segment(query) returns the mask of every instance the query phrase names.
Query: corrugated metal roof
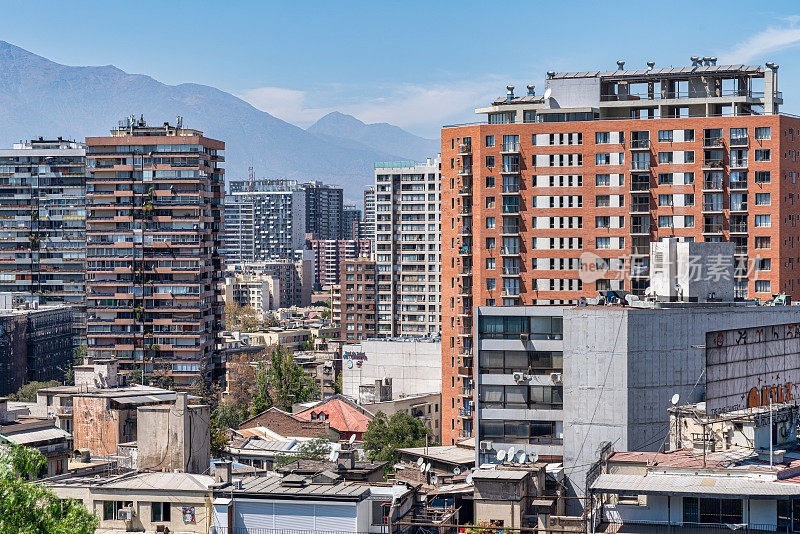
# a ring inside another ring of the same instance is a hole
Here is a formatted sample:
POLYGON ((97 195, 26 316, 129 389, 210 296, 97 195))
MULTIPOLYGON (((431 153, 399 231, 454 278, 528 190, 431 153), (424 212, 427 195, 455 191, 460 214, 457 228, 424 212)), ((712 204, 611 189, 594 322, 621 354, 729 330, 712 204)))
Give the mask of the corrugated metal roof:
POLYGON ((666 495, 711 495, 735 497, 765 498, 785 496, 800 496, 800 484, 791 484, 751 477, 735 476, 699 476, 692 474, 682 475, 666 475, 649 473, 645 475, 615 474, 601 474, 590 488, 597 492, 629 492, 643 494, 666 495))
POLYGON ((31 430, 4 434, 3 435, 6 439, 11 442, 18 445, 23 445, 52 440, 57 439, 67 438, 71 435, 62 429, 54 427, 31 430))
POLYGON ((521 480, 529 474, 529 471, 498 469, 480 469, 472 473, 473 480, 487 479, 502 480, 521 480))
MULTIPOLYGON (((311 483, 304 486, 294 486, 282 484, 282 477, 270 476, 250 476, 242 478, 242 490, 233 489, 233 493, 259 494, 273 498, 290 498, 300 496, 335 499, 360 500, 367 497, 370 492, 369 487, 362 484, 345 481, 333 484, 317 484, 311 483)), ((223 488, 221 492, 228 492, 231 488, 223 488)))

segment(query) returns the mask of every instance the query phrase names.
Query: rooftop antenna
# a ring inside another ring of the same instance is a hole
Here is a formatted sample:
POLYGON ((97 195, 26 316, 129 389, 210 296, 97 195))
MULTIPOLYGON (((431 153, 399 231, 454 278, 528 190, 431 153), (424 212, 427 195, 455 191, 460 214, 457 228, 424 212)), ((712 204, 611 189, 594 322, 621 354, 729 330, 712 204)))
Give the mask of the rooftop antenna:
POLYGON ((503 462, 505 460, 506 456, 506 451, 502 449, 500 450, 498 450, 496 454, 496 459, 501 462, 503 462))

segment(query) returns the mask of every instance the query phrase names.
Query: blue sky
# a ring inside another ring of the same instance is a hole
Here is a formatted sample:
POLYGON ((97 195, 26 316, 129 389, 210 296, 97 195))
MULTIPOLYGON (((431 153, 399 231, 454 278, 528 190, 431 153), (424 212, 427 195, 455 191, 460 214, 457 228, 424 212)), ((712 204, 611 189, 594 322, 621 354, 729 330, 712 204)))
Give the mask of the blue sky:
POLYGON ((440 124, 474 121, 473 108, 503 93, 508 82, 522 90, 530 82, 542 87, 546 70, 566 71, 614 69, 616 59, 625 59, 627 67, 643 67, 651 58, 659 66, 688 64, 691 55, 717 55, 722 62, 760 64, 771 59, 779 64, 786 111, 800 114, 800 2, 784 0, 761 2, 731 0, 706 2, 673 0, 654 9, 648 1, 474 2, 470 1, 336 2, 161 1, 108 2, 5 2, 3 12, 9 15, 0 38, 61 63, 73 65, 114 65, 128 72, 146 74, 168 84, 193 82, 211 85, 238 95, 259 108, 304 127, 332 109, 350 113, 367 122, 392 122, 422 136, 437 138, 440 124))

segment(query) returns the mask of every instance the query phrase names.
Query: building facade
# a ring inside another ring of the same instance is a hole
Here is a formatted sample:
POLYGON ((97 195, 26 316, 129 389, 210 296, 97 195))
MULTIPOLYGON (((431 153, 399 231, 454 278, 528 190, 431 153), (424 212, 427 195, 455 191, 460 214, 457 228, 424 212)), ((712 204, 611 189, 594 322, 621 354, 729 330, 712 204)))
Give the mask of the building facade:
POLYGON ((372 243, 368 240, 328 240, 312 239, 307 242, 307 246, 313 253, 315 260, 315 283, 317 288, 339 284, 342 261, 350 260, 369 255, 372 243))
POLYGON ((255 239, 256 233, 254 217, 254 203, 243 199, 233 200, 229 199, 224 205, 224 225, 225 229, 224 242, 222 251, 226 265, 256 262, 255 245, 255 239))
POLYGON ((441 161, 429 159, 425 164, 405 163, 375 163, 375 200, 376 204, 375 245, 378 284, 377 321, 378 337, 417 336, 439 335, 441 319, 441 161))
POLYGON ((86 209, 85 147, 81 144, 60 139, 49 140, 39 139, 14 144, 12 149, 0 149, 0 186, 6 198, 0 206, 0 293, 12 293, 26 301, 46 305, 68 304, 74 307, 75 343, 86 344, 85 262, 86 254, 85 229, 86 209))
POLYGON ((306 212, 307 207, 306 190, 293 180, 264 179, 262 180, 234 180, 229 183, 230 194, 226 201, 226 212, 233 214, 245 211, 245 220, 249 220, 249 205, 252 205, 252 226, 232 221, 232 226, 226 228, 226 235, 230 245, 225 248, 226 261, 233 261, 240 255, 235 248, 238 244, 254 262, 275 259, 292 259, 295 250, 302 249, 305 239, 307 219, 306 212), (248 246, 252 240, 252 253, 248 246), (241 202, 248 206, 237 207, 241 202))
POLYGON ((358 209, 354 204, 345 204, 343 208, 342 227, 342 231, 340 239, 350 240, 355 239, 361 239, 361 234, 360 227, 362 216, 362 210, 358 209))
POLYGON ((364 199, 364 216, 363 223, 361 226, 362 235, 359 237, 374 240, 375 238, 375 223, 376 219, 375 190, 372 186, 365 188, 363 197, 364 199))
POLYGON ((326 184, 319 181, 314 181, 299 185, 305 192, 306 207, 305 211, 306 221, 306 232, 316 235, 317 239, 330 240, 344 239, 342 235, 344 231, 343 206, 343 188, 326 184))
POLYGON ((131 117, 112 130, 109 137, 87 137, 87 166, 90 175, 87 180, 87 305, 92 311, 87 321, 88 356, 96 358, 117 358, 123 371, 163 369, 172 376, 177 386, 188 386, 204 364, 212 364, 212 353, 222 328, 221 255, 223 184, 223 142, 204 137, 202 132, 177 126, 148 126, 144 120, 131 117))
POLYGON ((332 308, 337 308, 332 314, 334 321, 338 321, 340 328, 340 336, 342 340, 353 341, 372 338, 376 336, 376 285, 375 262, 367 258, 358 258, 353 260, 346 260, 342 262, 341 283, 333 287, 332 308))
MULTIPOLYGON (((767 67, 717 66, 713 60, 694 58, 692 67, 638 70, 574 73, 548 73, 546 94, 538 96, 530 85, 526 96, 515 96, 510 85, 507 95, 476 111, 486 117, 488 123, 442 129, 443 294, 443 376, 446 388, 460 379, 458 369, 472 359, 474 306, 564 305, 609 289, 624 289, 643 296, 650 284, 649 243, 670 236, 685 241, 731 241, 735 247, 735 291, 737 298, 768 298, 774 293, 795 291, 797 262, 782 259, 800 236, 790 221, 796 217, 792 190, 800 169, 795 161, 800 139, 795 139, 800 119, 777 114, 783 95, 777 91, 777 66, 770 63, 767 67)), ((445 390, 445 420, 458 418, 445 390)), ((445 442, 466 431, 458 426, 445 442)))
POLYGON ((314 257, 312 251, 304 250, 296 250, 292 260, 283 259, 227 265, 225 273, 225 302, 234 301, 241 305, 248 305, 257 310, 265 311, 294 306, 303 307, 310 305, 314 282, 314 257))

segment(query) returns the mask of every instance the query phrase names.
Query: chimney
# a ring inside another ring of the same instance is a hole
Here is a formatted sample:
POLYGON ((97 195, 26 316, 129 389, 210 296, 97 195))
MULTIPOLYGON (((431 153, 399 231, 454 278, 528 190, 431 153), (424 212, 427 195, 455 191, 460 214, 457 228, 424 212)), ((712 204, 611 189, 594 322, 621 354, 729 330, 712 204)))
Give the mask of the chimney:
POLYGON ((527 85, 528 95, 529 96, 535 96, 535 85, 531 84, 529 85, 527 85))
POLYGON ((616 70, 624 70, 624 66, 625 62, 624 60, 618 60, 617 63, 618 69, 616 70))
POLYGON ((220 460, 214 464, 214 471, 213 475, 216 482, 224 484, 231 484, 232 480, 232 462, 228 460, 220 460))
POLYGON ((507 94, 506 101, 510 103, 513 100, 514 96, 514 86, 512 85, 507 85, 507 94))

